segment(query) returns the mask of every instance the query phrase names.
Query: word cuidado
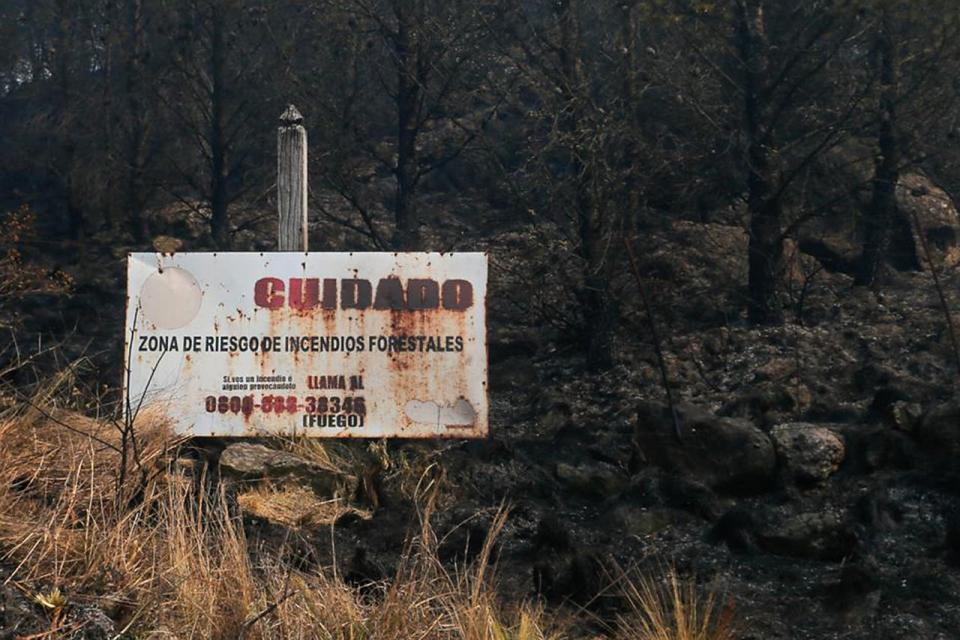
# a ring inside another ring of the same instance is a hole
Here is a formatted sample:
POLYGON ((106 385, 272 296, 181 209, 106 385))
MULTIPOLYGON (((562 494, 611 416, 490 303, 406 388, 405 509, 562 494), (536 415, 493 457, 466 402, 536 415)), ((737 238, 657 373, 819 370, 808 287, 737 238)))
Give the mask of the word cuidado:
POLYGON ((285 307, 300 311, 316 309, 328 310, 345 309, 403 310, 420 311, 444 309, 451 311, 465 311, 474 304, 473 287, 469 280, 453 279, 441 282, 431 279, 408 279, 405 284, 400 278, 390 277, 379 279, 375 288, 370 280, 363 279, 305 278, 290 278, 286 280, 274 277, 265 277, 256 281, 254 288, 254 301, 257 306, 273 310, 285 307))

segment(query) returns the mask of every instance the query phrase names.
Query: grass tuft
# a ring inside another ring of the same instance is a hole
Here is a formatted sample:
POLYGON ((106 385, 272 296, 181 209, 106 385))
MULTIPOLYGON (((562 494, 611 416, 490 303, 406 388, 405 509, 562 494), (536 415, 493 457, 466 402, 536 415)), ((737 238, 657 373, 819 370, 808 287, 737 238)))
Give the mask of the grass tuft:
POLYGON ((668 567, 655 574, 642 574, 638 572, 622 572, 620 580, 621 592, 627 605, 627 611, 617 618, 616 640, 731 640, 735 637, 734 620, 734 603, 729 599, 721 606, 715 593, 711 591, 705 594, 689 579, 681 578, 674 567, 668 567))

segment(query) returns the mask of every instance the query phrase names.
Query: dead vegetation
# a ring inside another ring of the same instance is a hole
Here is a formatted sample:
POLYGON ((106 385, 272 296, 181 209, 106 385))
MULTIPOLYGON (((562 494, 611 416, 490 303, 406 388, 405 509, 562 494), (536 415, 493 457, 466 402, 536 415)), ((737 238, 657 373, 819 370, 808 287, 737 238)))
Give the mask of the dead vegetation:
POLYGON ((618 581, 627 604, 626 613, 618 617, 616 639, 623 640, 734 640, 734 606, 732 599, 721 605, 712 591, 704 597, 692 582, 682 579, 674 567, 666 567, 660 573, 658 579, 636 572, 622 572, 618 581))
MULTIPOLYGON (((117 499, 115 492, 121 432, 115 425, 57 408, 49 388, 45 394, 4 413, 0 422, 0 565, 10 568, 5 581, 28 595, 47 626, 34 637, 69 638, 83 630, 84 619, 69 614, 74 607, 93 605, 112 618, 118 638, 303 639, 541 640, 582 637, 583 617, 547 609, 537 602, 505 603, 497 594, 497 561, 494 542, 507 520, 507 509, 498 511, 479 556, 464 566, 447 567, 438 558, 439 541, 430 524, 432 511, 443 506, 441 477, 428 466, 410 490, 419 505, 421 527, 410 539, 392 578, 358 589, 343 581, 334 567, 320 571, 293 565, 282 552, 266 551, 247 538, 241 512, 271 509, 270 518, 295 527, 336 520, 328 516, 343 505, 322 503, 294 493, 276 501, 276 489, 254 488, 231 502, 223 488, 203 477, 191 477, 172 463, 177 443, 156 415, 138 415, 135 432, 147 483, 117 499)), ((594 621, 593 628, 608 629, 611 637, 657 640, 725 640, 724 627, 711 627, 713 601, 708 598, 701 613, 698 592, 668 572, 666 600, 656 595, 663 585, 654 581, 631 582, 625 573, 618 579, 630 605, 617 625, 594 621)), ((409 470, 415 467, 382 453, 379 463, 409 470)), ((330 464, 359 463, 335 451, 326 458, 330 464)))

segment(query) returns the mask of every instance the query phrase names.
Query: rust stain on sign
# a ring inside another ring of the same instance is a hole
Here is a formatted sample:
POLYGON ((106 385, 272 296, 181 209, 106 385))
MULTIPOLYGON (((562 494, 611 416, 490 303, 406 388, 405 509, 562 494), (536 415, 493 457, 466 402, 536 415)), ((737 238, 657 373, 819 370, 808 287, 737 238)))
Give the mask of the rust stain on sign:
POLYGON ((127 360, 131 406, 162 405, 181 434, 231 436, 278 434, 326 437, 484 437, 487 433, 487 366, 485 313, 487 266, 485 254, 391 253, 290 253, 170 254, 136 253, 128 260, 127 360))

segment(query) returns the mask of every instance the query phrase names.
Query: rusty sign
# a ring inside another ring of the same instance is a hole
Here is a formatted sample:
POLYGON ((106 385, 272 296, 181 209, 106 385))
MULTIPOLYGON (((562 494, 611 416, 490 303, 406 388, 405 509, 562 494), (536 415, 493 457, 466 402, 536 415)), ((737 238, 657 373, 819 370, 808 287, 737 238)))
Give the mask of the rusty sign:
POLYGON ((487 362, 485 312, 487 261, 483 253, 134 253, 129 255, 126 330, 127 375, 124 387, 130 412, 151 409, 165 412, 179 434, 201 436, 299 435, 322 437, 484 437, 487 433, 487 362))

